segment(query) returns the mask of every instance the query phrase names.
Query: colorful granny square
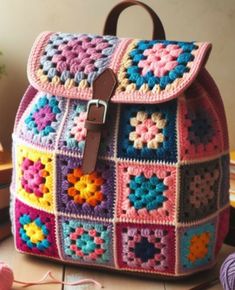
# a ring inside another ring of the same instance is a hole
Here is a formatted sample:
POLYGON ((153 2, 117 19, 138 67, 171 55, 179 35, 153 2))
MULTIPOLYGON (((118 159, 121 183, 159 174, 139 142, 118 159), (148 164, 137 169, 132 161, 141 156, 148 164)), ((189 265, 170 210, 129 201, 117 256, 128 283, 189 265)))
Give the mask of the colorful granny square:
POLYGON ((117 209, 118 217, 126 219, 127 218, 140 221, 169 222, 173 222, 175 218, 176 190, 176 168, 172 166, 162 165, 149 165, 145 164, 123 163, 118 163, 118 179, 117 183, 118 187, 118 194, 117 209))
POLYGON ((199 96, 203 94, 197 91, 201 88, 195 87, 194 91, 190 89, 190 98, 181 99, 179 103, 179 130, 180 150, 181 160, 190 160, 200 158, 207 156, 212 156, 218 154, 222 151, 223 141, 223 136, 220 125, 220 121, 215 111, 212 107, 208 100, 207 94, 202 97, 194 97, 194 95, 199 96))
POLYGON ((175 100, 166 103, 153 105, 122 105, 121 110, 119 131, 118 150, 118 157, 127 158, 142 159, 154 161, 164 161, 177 162, 176 135, 176 110, 177 104, 175 100))
POLYGON ((81 168, 82 160, 62 155, 57 155, 57 210, 61 212, 79 215, 93 216, 98 217, 109 218, 113 216, 114 186, 114 181, 115 177, 114 172, 114 163, 110 161, 98 161, 97 170, 89 174, 83 174, 81 168))
POLYGON ((157 225, 142 224, 132 224, 118 223, 116 227, 116 234, 118 247, 117 248, 117 255, 119 267, 122 268, 144 271, 148 270, 150 272, 161 272, 165 274, 175 272, 175 238, 174 227, 157 225))
POLYGON ((198 270, 201 268, 209 266, 214 260, 214 253, 216 233, 215 225, 214 221, 203 224, 187 228, 183 228, 179 229, 179 233, 180 267, 180 272, 185 273, 185 271, 194 270, 198 270))
POLYGON ((38 150, 30 148, 26 146, 18 146, 16 154, 17 158, 16 160, 17 164, 16 171, 16 181, 17 195, 25 202, 32 205, 49 212, 53 212, 54 208, 53 191, 53 176, 54 172, 53 163, 53 159, 52 154, 42 152, 38 150))
POLYGON ((180 209, 179 218, 180 222, 187 222, 192 221, 199 220, 215 212, 216 212, 221 174, 219 159, 211 161, 197 164, 181 165, 180 170, 180 200, 179 211, 180 209))
POLYGON ((184 74, 190 71, 190 64, 194 59, 194 53, 199 47, 193 43, 189 43, 173 41, 161 41, 155 40, 149 41, 135 40, 130 43, 125 56, 123 58, 118 75, 119 85, 118 90, 123 91, 132 92, 139 90, 146 94, 151 91, 154 93, 159 93, 159 91, 164 90, 172 84, 180 81, 184 74))
POLYGON ((41 255, 49 257, 58 258, 57 248, 55 234, 55 223, 54 216, 43 211, 32 208, 17 200, 15 202, 15 230, 16 246, 19 251, 27 252, 33 254, 41 255))
POLYGON ((218 216, 217 229, 217 233, 215 251, 215 255, 217 255, 222 247, 224 241, 229 231, 229 226, 230 210, 229 208, 225 208, 218 216))
POLYGON ((60 240, 62 251, 62 255, 65 260, 74 261, 84 263, 112 265, 113 263, 113 257, 112 246, 113 242, 112 233, 112 225, 108 223, 101 223, 99 222, 70 219, 65 217, 61 217, 59 221, 59 230, 60 240))
POLYGON ((25 112, 25 118, 21 121, 23 122, 20 134, 23 138, 41 146, 54 147, 58 128, 60 124, 62 119, 66 101, 64 98, 57 97, 43 92, 38 92, 34 100, 32 105, 30 106, 31 110, 25 112))
MULTIPOLYGON (((87 131, 85 127, 85 123, 87 116, 87 102, 82 101, 78 100, 71 100, 70 105, 65 124, 64 125, 62 134, 60 138, 59 144, 59 148, 63 150, 68 151, 75 152, 79 154, 83 154, 84 146, 85 148, 86 133, 87 131)), ((113 156, 114 142, 115 123, 116 109, 114 104, 110 104, 108 109, 107 118, 107 122, 108 126, 102 130, 102 134, 99 152, 100 155, 107 156, 113 156)))
POLYGON ((45 50, 40 60, 40 66, 37 72, 38 76, 43 83, 47 82, 55 85, 59 84, 64 86, 65 88, 78 87, 83 89, 90 86, 95 78, 102 73, 104 69, 108 67, 115 49, 118 42, 118 38, 114 36, 104 36, 79 34, 57 33, 51 36, 48 44, 46 45, 45 50))
POLYGON ((230 178, 229 165, 230 161, 230 157, 228 154, 222 157, 221 158, 221 171, 222 179, 221 177, 220 195, 220 206, 222 207, 227 204, 229 203, 229 196, 230 178))

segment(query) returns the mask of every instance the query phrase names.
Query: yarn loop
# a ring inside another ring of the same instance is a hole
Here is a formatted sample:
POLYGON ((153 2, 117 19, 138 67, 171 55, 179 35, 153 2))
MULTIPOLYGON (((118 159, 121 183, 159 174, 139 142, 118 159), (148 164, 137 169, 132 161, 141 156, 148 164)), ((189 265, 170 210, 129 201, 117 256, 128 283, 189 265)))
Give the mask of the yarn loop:
POLYGON ((98 282, 92 279, 81 279, 81 280, 70 283, 71 282, 64 282, 59 280, 55 278, 51 272, 52 271, 48 271, 40 280, 36 281, 27 282, 16 280, 14 278, 13 270, 6 264, 5 263, 0 261, 0 290, 11 290, 12 288, 13 282, 17 284, 21 284, 23 287, 27 287, 36 285, 57 284, 73 286, 76 286, 84 284, 93 284, 99 288, 102 288, 102 285, 98 282))
POLYGON ((13 272, 11 268, 3 262, 0 262, 0 282, 1 280, 0 286, 0 290, 9 290, 11 289, 13 284, 14 278, 13 272))

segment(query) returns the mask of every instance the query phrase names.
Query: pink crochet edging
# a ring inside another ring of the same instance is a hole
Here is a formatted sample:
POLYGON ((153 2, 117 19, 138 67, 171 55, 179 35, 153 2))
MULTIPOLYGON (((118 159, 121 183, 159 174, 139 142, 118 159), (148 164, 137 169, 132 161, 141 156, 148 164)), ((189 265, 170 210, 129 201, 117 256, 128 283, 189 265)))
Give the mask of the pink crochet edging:
MULTIPOLYGON (((145 104, 161 103, 175 98, 188 88, 193 81, 194 81, 205 62, 211 49, 211 44, 206 42, 204 43, 195 43, 200 46, 195 55, 195 59, 192 63, 192 66, 189 73, 185 73, 181 82, 176 87, 171 90, 163 90, 158 93, 147 92, 143 93, 138 91, 128 93, 126 92, 116 92, 111 99, 112 102, 119 103, 147 103, 145 104)), ((67 89, 62 85, 54 85, 50 83, 43 84, 37 76, 36 71, 39 67, 40 57, 43 50, 48 43, 49 38, 54 33, 50 32, 41 33, 36 40, 31 51, 28 63, 27 72, 30 83, 37 89, 42 91, 46 91, 51 94, 64 97, 85 100, 89 100, 92 96, 92 88, 87 88, 82 89, 77 87, 67 88, 67 89)), ((120 42, 117 47, 112 58, 111 62, 108 67, 117 71, 118 66, 120 66, 120 55, 119 49, 125 49, 127 42, 131 44, 137 40, 124 39, 120 39, 120 42)), ((121 55, 127 53, 122 51, 121 55)))

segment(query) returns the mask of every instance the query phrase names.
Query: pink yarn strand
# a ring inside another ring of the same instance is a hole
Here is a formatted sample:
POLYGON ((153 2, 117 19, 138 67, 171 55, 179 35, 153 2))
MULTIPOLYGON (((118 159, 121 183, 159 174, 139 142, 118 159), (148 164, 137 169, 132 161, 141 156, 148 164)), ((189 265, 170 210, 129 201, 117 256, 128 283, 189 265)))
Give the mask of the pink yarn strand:
POLYGON ((52 275, 51 271, 48 271, 40 280, 31 282, 27 282, 16 280, 14 280, 15 283, 23 285, 23 287, 27 287, 37 285, 41 285, 56 284, 60 284, 70 286, 76 286, 86 284, 93 284, 99 288, 103 288, 101 284, 95 280, 93 279, 84 279, 74 282, 64 282, 57 279, 52 275), (53 279, 50 281, 45 281, 49 278, 53 279))

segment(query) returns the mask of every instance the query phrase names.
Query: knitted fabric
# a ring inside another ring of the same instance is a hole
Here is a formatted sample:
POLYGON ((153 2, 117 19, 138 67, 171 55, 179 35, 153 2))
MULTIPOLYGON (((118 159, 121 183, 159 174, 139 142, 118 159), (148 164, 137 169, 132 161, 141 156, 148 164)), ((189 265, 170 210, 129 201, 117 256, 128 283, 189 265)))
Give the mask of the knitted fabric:
POLYGON ((180 170, 181 174, 181 182, 180 205, 180 209, 179 213, 181 222, 193 221, 196 220, 201 219, 216 211, 218 200, 219 180, 221 180, 220 171, 220 160, 213 160, 215 161, 206 162, 198 164, 188 165, 182 166, 180 170))
POLYGON ((118 183, 120 195, 117 206, 117 211, 118 217, 129 218, 133 220, 146 221, 146 220, 153 221, 155 220, 173 222, 175 214, 176 168, 174 167, 163 165, 141 165, 129 163, 122 163, 118 165, 118 183))
POLYGON ((32 205, 37 206, 41 209, 51 212, 53 212, 54 208, 53 187, 53 181, 54 169, 52 163, 52 155, 50 154, 39 152, 36 150, 30 149, 25 146, 20 146, 16 152, 18 173, 16 181, 16 188, 18 196, 22 198, 32 205))
POLYGON ((112 227, 110 224, 100 223, 93 223, 85 221, 81 221, 70 219, 62 218, 61 221, 62 226, 61 230, 62 256, 67 260, 81 262, 85 263, 106 264, 112 264, 113 262, 112 254, 111 250, 112 236, 112 227))
POLYGON ((57 187, 58 189, 56 198, 57 200, 57 206, 60 211, 66 213, 80 214, 81 215, 103 217, 112 217, 113 213, 114 191, 114 182, 115 174, 113 162, 100 162, 95 172, 85 175, 84 176, 81 170, 81 164, 82 160, 77 158, 72 158, 67 156, 59 155, 57 158, 57 187))
POLYGON ((37 144, 43 143, 49 146, 53 147, 55 140, 57 131, 62 118, 62 114, 64 110, 65 99, 61 98, 48 94, 42 93, 44 92, 39 92, 35 97, 30 107, 30 109, 25 116, 24 123, 21 129, 20 135, 29 141, 32 140, 37 144))
POLYGON ((212 46, 208 43, 192 42, 162 41, 155 40, 151 41, 131 39, 120 39, 114 36, 103 36, 79 34, 55 33, 46 32, 39 36, 31 53, 28 65, 29 78, 32 84, 40 90, 49 92, 56 95, 60 95, 71 98, 76 98, 77 93, 79 95, 78 99, 88 100, 91 96, 92 92, 91 88, 93 81, 105 68, 109 67, 117 74, 118 84, 115 94, 111 99, 117 102, 144 103, 154 103, 169 100, 181 94, 188 87, 199 71, 207 54, 212 46))
POLYGON ((28 206, 20 201, 16 200, 15 207, 15 217, 14 224, 15 222, 16 240, 16 244, 17 248, 21 251, 49 257, 58 258, 58 252, 56 244, 55 229, 55 220, 54 215, 46 213, 45 211, 40 211, 28 206))
POLYGON ((53 84, 63 84, 67 88, 72 86, 83 87, 89 87, 92 82, 108 65, 112 54, 118 41, 117 37, 113 36, 106 36, 102 37, 100 36, 80 34, 78 35, 73 34, 59 33, 51 36, 48 44, 45 48, 45 53, 40 59, 40 67, 37 72, 37 74, 40 78, 42 82, 50 82, 53 84))
MULTIPOLYGON (((84 125, 86 117, 87 102, 82 101, 78 100, 71 100, 70 106, 68 114, 71 117, 66 119, 59 143, 59 148, 66 151, 75 152, 82 155, 84 149, 85 143, 86 133, 86 129, 84 125)), ((104 128, 102 132, 100 149, 99 151, 101 155, 106 155, 113 156, 114 142, 115 118, 113 117, 117 114, 115 106, 110 105, 110 107, 106 117, 110 129, 104 128)))
POLYGON ((144 225, 146 226, 135 225, 121 224, 123 225, 118 225, 117 230, 118 236, 120 236, 120 240, 118 240, 119 253, 118 258, 118 262, 121 267, 127 269, 129 268, 140 269, 142 268, 151 271, 166 272, 173 272, 175 260, 174 249, 170 247, 175 243, 174 228, 168 226, 160 227, 162 226, 144 225))
POLYGON ((120 39, 114 36, 58 33, 44 33, 38 39, 31 53, 28 70, 31 86, 24 96, 17 114, 13 137, 14 172, 11 188, 12 198, 13 224, 16 246, 19 251, 75 264, 114 269, 125 272, 138 272, 168 277, 189 275, 213 266, 228 230, 229 150, 225 115, 220 95, 214 83, 203 67, 210 45, 206 43, 169 41, 147 41, 132 39, 120 39), (88 103, 93 91, 92 86, 94 79, 107 68, 112 68, 117 78, 117 85, 108 107, 106 122, 101 134, 101 141, 95 170, 87 174, 82 173, 83 154, 87 133, 85 126, 88 103))
POLYGON ((139 105, 133 106, 131 105, 123 106, 121 111, 120 118, 118 152, 118 157, 150 160, 173 161, 173 162, 177 160, 176 140, 176 109, 177 105, 174 99, 172 102, 156 105, 139 105))
POLYGON ((182 272, 186 271, 202 266, 202 267, 209 264, 213 261, 214 257, 215 239, 215 225, 213 221, 209 223, 203 224, 197 227, 192 227, 188 229, 181 229, 180 242, 180 263, 182 272))

